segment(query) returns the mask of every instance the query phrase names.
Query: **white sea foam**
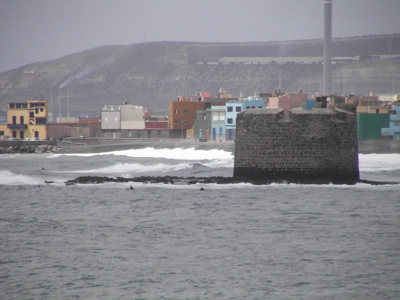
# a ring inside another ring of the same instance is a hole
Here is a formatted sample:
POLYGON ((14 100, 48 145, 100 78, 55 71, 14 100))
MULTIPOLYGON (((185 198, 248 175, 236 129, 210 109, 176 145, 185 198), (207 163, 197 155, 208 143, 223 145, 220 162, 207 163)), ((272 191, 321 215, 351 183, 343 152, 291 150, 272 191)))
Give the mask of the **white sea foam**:
POLYGON ((361 172, 372 172, 391 171, 400 170, 400 154, 359 154, 359 167, 361 172))
POLYGON ((230 159, 219 159, 213 160, 203 163, 203 165, 204 165, 211 168, 233 168, 234 166, 233 157, 230 159))
POLYGON ((58 157, 62 155, 71 156, 80 156, 87 157, 99 155, 111 155, 132 157, 143 158, 162 158, 182 160, 203 160, 226 159, 233 159, 233 153, 222 150, 217 149, 209 150, 197 150, 194 148, 188 148, 186 149, 182 148, 166 149, 168 148, 161 149, 157 149, 150 147, 140 149, 133 149, 116 151, 97 153, 86 153, 64 154, 55 154, 50 157, 54 158, 58 157))
POLYGON ((36 185, 44 183, 41 179, 26 175, 18 175, 11 172, 7 170, 1 170, 0 173, 0 184, 3 185, 36 185))
POLYGON ((152 165, 146 165, 135 163, 117 163, 110 166, 100 168, 85 170, 60 171, 60 173, 91 173, 91 174, 95 173, 108 174, 137 173, 152 172, 156 171, 161 172, 176 171, 190 168, 193 165, 185 163, 175 164, 171 165, 160 163, 152 165))

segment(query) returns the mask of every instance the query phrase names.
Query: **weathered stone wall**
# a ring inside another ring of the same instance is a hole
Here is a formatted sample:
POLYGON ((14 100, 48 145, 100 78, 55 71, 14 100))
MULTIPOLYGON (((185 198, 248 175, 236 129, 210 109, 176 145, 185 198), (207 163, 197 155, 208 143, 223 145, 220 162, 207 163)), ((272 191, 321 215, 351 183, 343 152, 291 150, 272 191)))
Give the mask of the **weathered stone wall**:
POLYGON ((359 181, 357 128, 356 115, 343 110, 320 109, 306 110, 299 108, 290 109, 288 116, 284 116, 284 111, 280 109, 255 109, 245 111, 237 115, 237 128, 235 148, 234 176, 246 179, 265 181, 280 181, 314 183, 332 182, 337 183, 353 183, 359 181))

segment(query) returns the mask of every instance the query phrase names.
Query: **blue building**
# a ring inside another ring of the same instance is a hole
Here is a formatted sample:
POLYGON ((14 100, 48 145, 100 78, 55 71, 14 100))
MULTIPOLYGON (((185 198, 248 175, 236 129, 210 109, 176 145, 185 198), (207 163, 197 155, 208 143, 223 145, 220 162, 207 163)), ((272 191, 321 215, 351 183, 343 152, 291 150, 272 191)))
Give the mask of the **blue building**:
POLYGON ((316 107, 316 100, 304 100, 302 104, 302 108, 305 110, 310 110, 316 107))
POLYGON ((225 118, 226 113, 225 110, 225 106, 217 105, 212 105, 211 108, 211 128, 212 126, 211 135, 211 139, 215 141, 220 141, 225 140, 225 118))
POLYGON ((236 118, 237 114, 247 109, 264 108, 266 107, 264 99, 259 97, 249 97, 247 98, 242 98, 238 100, 228 100, 225 105, 225 110, 226 114, 225 117, 225 136, 226 140, 235 140, 236 132, 236 118))
POLYGON ((389 139, 400 140, 400 103, 397 104, 399 105, 393 106, 393 111, 391 115, 390 113, 389 119, 389 128, 381 128, 381 136, 389 139))

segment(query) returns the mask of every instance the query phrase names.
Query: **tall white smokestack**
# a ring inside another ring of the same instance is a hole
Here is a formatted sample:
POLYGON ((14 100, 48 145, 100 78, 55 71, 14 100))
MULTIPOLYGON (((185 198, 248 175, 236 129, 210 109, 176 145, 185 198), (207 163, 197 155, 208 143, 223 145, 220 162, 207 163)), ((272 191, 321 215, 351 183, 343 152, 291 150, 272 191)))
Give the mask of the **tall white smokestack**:
POLYGON ((331 47, 332 43, 332 0, 324 0, 324 39, 323 58, 324 62, 323 67, 323 94, 327 94, 332 93, 332 74, 331 76, 332 51, 331 47))

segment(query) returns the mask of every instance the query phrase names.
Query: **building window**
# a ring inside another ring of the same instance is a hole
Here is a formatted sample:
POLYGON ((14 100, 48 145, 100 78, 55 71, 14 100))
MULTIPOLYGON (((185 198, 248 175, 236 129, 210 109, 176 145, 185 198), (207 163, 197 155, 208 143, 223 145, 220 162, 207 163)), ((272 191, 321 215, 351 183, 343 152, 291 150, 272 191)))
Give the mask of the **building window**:
POLYGON ((262 106, 258 106, 258 108, 264 108, 262 106))
POLYGON ((187 125, 188 123, 187 119, 186 121, 185 119, 183 122, 183 125, 187 125))
POLYGON ((232 118, 228 118, 227 121, 228 124, 233 124, 233 119, 232 118))
POLYGON ((17 117, 15 116, 13 116, 12 119, 12 124, 15 125, 16 123, 16 121, 17 117))
POLYGON ((186 109, 185 108, 184 113, 188 113, 188 110, 186 109))
POLYGON ((46 118, 36 118, 36 124, 41 124, 42 125, 46 124, 46 118))
POLYGON ((24 116, 20 116, 20 124, 24 124, 24 116))
POLYGON ((0 136, 4 136, 4 131, 0 131, 0 136))
POLYGON ((236 107, 236 112, 241 112, 241 107, 239 106, 236 107))
POLYGON ((233 112, 233 107, 232 106, 228 106, 227 108, 227 112, 233 112))
POLYGON ((12 137, 15 138, 17 137, 17 132, 16 131, 12 131, 12 137))
POLYGON ((246 109, 250 109, 250 106, 246 106, 246 109))
POLYGON ((178 114, 178 110, 176 108, 174 111, 174 114, 178 114))
POLYGON ((22 139, 23 141, 24 137, 24 131, 20 131, 19 134, 20 132, 20 139, 22 139))
POLYGON ((174 120, 174 124, 177 125, 179 122, 176 120, 174 120))

